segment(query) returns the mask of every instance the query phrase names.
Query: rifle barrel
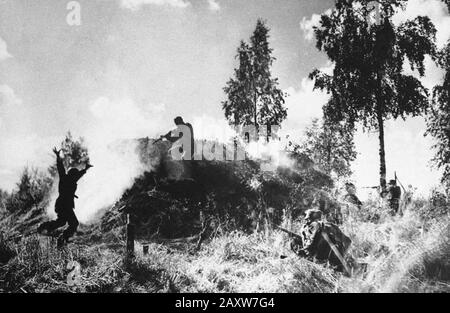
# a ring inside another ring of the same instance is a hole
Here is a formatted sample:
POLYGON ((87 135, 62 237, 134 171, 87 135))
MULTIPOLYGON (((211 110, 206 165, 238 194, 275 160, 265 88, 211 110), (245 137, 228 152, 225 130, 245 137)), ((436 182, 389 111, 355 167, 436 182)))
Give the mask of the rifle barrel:
POLYGON ((301 238, 301 236, 297 234, 282 227, 278 226, 275 227, 282 231, 292 236, 297 238, 301 238))

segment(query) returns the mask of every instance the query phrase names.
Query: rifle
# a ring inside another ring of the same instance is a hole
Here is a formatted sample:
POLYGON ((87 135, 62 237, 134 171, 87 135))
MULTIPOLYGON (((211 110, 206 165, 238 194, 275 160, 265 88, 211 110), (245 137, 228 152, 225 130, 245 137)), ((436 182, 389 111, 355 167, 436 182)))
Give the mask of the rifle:
POLYGON ((152 144, 156 144, 157 142, 162 141, 162 140, 164 137, 165 136, 161 136, 161 137, 154 141, 153 142, 152 144))
POLYGON ((398 178, 396 172, 394 172, 396 182, 397 180, 398 182, 402 188, 405 194, 406 192, 406 190, 403 185, 398 178))
MULTIPOLYGON (((351 270, 348 264, 333 242, 331 240, 328 235, 325 231, 321 231, 320 233, 321 235, 328 244, 339 260, 343 266, 348 275, 351 276, 351 270)), ((301 240, 301 236, 293 232, 279 226, 275 227, 293 237, 301 240)))
POLYGON ((322 236, 329 245, 343 266, 348 275, 351 276, 351 270, 344 258, 335 245, 331 240, 326 232, 322 231, 321 234, 322 236))
POLYGON ((290 235, 290 236, 295 238, 298 239, 302 240, 302 237, 299 235, 282 227, 278 226, 274 226, 278 229, 290 235))

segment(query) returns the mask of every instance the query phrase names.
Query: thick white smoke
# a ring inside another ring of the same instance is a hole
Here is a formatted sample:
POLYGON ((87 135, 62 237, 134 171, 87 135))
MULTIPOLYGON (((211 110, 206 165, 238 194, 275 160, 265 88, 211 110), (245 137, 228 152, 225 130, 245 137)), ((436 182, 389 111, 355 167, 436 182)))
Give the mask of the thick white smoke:
MULTIPOLYGON (((89 152, 90 161, 93 166, 79 181, 77 192, 78 199, 75 199, 75 211, 78 218, 81 222, 89 222, 99 210, 113 204, 122 196, 123 192, 133 184, 134 179, 150 168, 144 166, 140 161, 136 150, 138 143, 135 139, 146 137, 152 137, 163 130, 162 114, 164 110, 164 105, 139 105, 129 99, 112 100, 102 97, 92 103, 89 108, 94 118, 94 123, 86 128, 82 134, 89 152)), ((54 204, 58 194, 56 185, 47 211, 51 217, 55 217, 54 204)))
MULTIPOLYGON (((84 132, 79 134, 73 133, 74 137, 83 136, 89 152, 90 161, 93 166, 78 183, 77 195, 79 199, 75 199, 75 211, 80 221, 85 223, 91 221, 98 211, 115 203, 127 188, 131 187, 135 179, 145 171, 151 170, 149 166, 141 163, 137 150, 138 143, 135 139, 148 137, 155 138, 174 127, 172 114, 166 113, 164 105, 140 105, 129 99, 112 100, 102 97, 92 103, 89 108, 95 121, 86 128, 84 132)), ((194 136, 197 142, 213 141, 226 145, 237 134, 224 119, 218 119, 203 115, 191 119, 187 118, 185 122, 191 122, 194 128, 194 136)), ((262 140, 248 144, 245 148, 247 157, 261 161, 268 171, 275 170, 277 166, 291 166, 293 162, 284 151, 285 143, 277 140, 266 143, 262 140)), ((47 212, 54 218, 54 204, 58 194, 56 185, 47 212)), ((203 150, 212 148, 207 144, 203 146, 203 150)))

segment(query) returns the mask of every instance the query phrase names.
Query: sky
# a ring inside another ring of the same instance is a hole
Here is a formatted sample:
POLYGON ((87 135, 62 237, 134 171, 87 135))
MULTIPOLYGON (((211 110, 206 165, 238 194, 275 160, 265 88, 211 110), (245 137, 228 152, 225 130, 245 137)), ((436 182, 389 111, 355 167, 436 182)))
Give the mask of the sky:
MULTIPOLYGON (((313 90, 313 82, 306 77, 315 68, 330 70, 332 66, 324 54, 316 50, 312 28, 318 22, 319 16, 333 6, 334 1, 267 0, 79 0, 80 25, 68 25, 67 16, 74 10, 72 1, 52 0, 0 0, 0 188, 12 190, 24 166, 46 166, 54 162, 51 148, 62 140, 69 129, 75 137, 84 136, 92 147, 118 138, 155 137, 173 127, 173 117, 180 115, 197 126, 196 135, 207 137, 212 126, 226 126, 220 102, 226 98, 223 89, 236 64, 235 56, 240 40, 248 40, 259 18, 265 19, 270 29, 270 43, 276 60, 272 69, 273 75, 279 78, 280 87, 290 95, 286 100, 288 119, 281 125, 293 140, 301 138, 302 132, 314 117, 321 117, 323 104, 329 99, 326 94, 313 90)), ((404 121, 388 121, 386 127, 386 152, 388 179, 396 172, 403 185, 412 184, 425 194, 439 182, 440 172, 430 168, 432 138, 424 137, 425 123, 421 117, 404 121)), ((359 187, 377 185, 379 180, 378 138, 376 133, 358 132, 355 139, 358 157, 353 166, 354 174, 353 179, 359 187)), ((444 4, 437 0, 410 0, 406 11, 395 17, 397 23, 421 14, 430 15, 438 30, 438 44, 442 46, 450 36, 450 17, 444 4)), ((443 73, 428 59, 428 71, 423 83, 430 88, 441 81, 443 73)))

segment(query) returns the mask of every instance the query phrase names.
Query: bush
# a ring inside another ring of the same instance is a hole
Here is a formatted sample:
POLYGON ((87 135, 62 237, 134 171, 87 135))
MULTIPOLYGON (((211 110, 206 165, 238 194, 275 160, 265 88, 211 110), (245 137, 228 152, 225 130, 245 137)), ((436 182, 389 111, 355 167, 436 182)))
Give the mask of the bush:
POLYGON ((5 202, 6 209, 11 213, 16 213, 14 212, 23 213, 28 211, 35 207, 37 207, 46 199, 50 192, 52 184, 52 178, 36 169, 26 167, 23 171, 16 188, 5 202))
POLYGON ((438 189, 432 189, 431 195, 429 199, 419 199, 413 202, 410 208, 413 212, 417 213, 420 218, 428 225, 433 224, 443 218, 444 218, 450 214, 450 201, 446 194, 438 189))
POLYGON ((4 264, 8 262, 11 258, 13 258, 16 254, 11 244, 7 241, 6 237, 3 232, 0 232, 0 264, 4 264))

